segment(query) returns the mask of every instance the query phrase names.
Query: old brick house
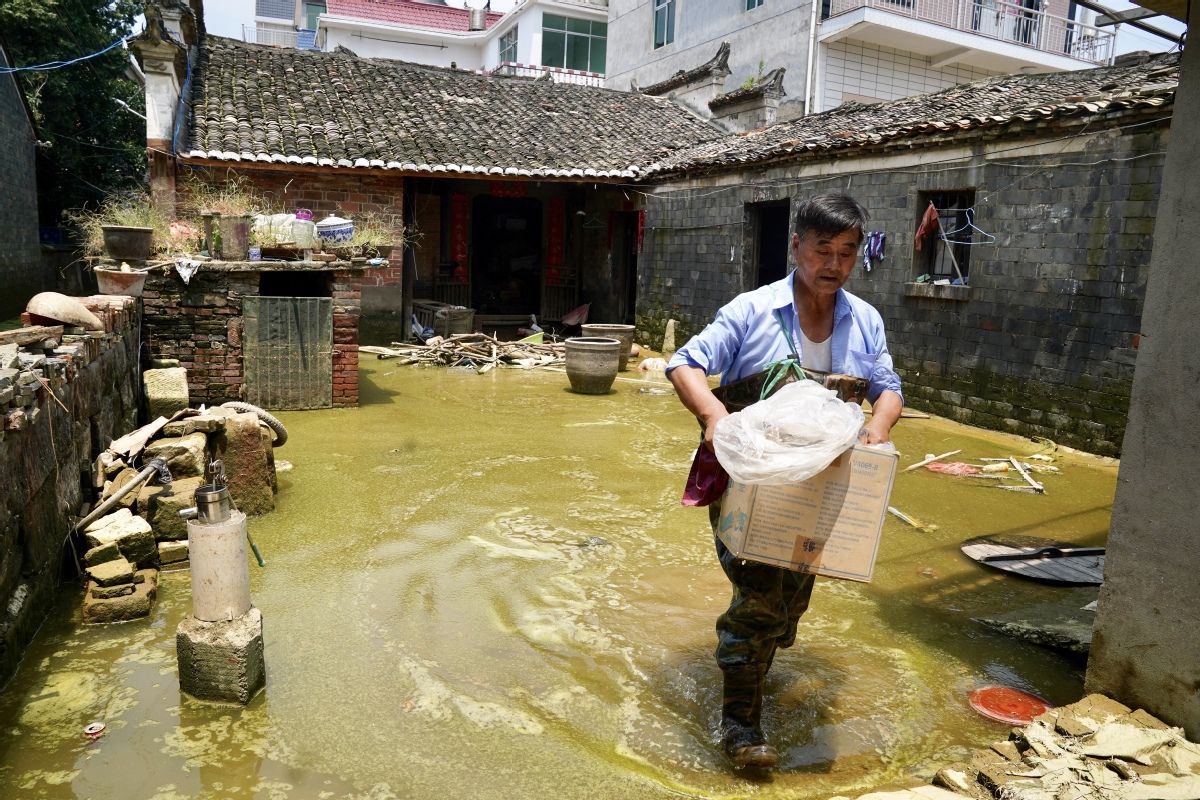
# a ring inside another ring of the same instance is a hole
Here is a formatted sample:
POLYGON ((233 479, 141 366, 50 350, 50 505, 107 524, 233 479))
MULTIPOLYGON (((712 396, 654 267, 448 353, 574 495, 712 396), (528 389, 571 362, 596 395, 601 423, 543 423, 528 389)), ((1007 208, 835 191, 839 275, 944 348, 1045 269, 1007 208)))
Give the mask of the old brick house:
POLYGON ((1028 435, 1044 435, 1097 453, 1118 454, 1124 432, 1166 142, 1178 78, 1178 56, 1163 56, 1133 64, 1078 72, 1001 77, 888 103, 844 105, 836 110, 701 144, 665 159, 647 173, 645 244, 639 266, 639 326, 654 330, 671 315, 693 331, 734 295, 785 275, 792 199, 828 190, 848 190, 871 210, 872 228, 886 235, 886 258, 854 273, 847 288, 880 308, 909 403, 961 421, 1028 435), (934 231, 917 250, 914 234, 931 203, 938 211, 945 241, 934 231))
POLYGON ((360 58, 344 49, 329 53, 248 44, 205 35, 200 16, 186 3, 164 3, 149 10, 147 32, 134 44, 147 78, 148 141, 153 195, 172 215, 185 205, 186 177, 199 174, 207 180, 245 179, 270 196, 277 210, 311 209, 316 217, 383 214, 410 245, 386 267, 321 277, 310 270, 289 284, 285 267, 233 272, 236 290, 203 268, 196 278, 202 285, 184 292, 176 278, 149 287, 160 294, 147 300, 147 336, 152 352, 176 357, 188 367, 194 394, 210 402, 239 393, 245 373, 237 324, 243 299, 269 293, 331 298, 335 329, 341 317, 348 332, 334 343, 335 401, 341 366, 344 401, 357 400, 351 387, 358 316, 383 324, 382 338, 404 337, 412 299, 425 298, 474 308, 477 326, 525 322, 531 313, 552 323, 581 302, 591 302, 592 320, 632 321, 638 223, 636 196, 618 187, 637 178, 647 163, 721 132, 665 99, 543 80, 493 77, 396 61, 360 58), (231 302, 214 307, 212 299, 232 292, 231 302))

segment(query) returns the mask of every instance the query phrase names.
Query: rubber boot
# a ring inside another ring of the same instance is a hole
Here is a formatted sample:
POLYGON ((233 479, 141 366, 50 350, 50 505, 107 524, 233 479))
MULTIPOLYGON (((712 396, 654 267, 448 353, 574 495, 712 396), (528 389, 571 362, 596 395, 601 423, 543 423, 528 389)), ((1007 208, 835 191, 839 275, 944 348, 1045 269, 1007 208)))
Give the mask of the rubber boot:
POLYGON ((724 683, 721 727, 723 748, 736 769, 771 769, 778 765, 778 754, 774 747, 767 743, 761 729, 762 687, 765 668, 760 664, 724 670, 724 683))

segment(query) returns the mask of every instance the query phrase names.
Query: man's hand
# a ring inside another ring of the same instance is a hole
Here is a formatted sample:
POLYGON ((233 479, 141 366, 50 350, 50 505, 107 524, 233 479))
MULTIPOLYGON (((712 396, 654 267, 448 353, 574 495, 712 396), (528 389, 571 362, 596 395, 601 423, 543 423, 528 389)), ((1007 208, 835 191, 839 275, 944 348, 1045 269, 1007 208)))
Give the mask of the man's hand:
POLYGON ((890 390, 884 390, 872 406, 872 418, 866 425, 859 438, 864 444, 882 444, 890 441, 890 430, 899 419, 903 408, 903 403, 899 394, 890 390))

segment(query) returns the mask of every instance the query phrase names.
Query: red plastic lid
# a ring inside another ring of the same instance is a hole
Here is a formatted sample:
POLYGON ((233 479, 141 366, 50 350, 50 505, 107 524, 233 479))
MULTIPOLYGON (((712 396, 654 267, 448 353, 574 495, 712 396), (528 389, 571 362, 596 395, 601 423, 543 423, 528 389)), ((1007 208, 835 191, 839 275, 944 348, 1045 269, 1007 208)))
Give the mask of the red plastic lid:
POLYGON ((987 686, 975 690, 970 694, 969 701, 971 706, 982 715, 994 720, 1014 725, 1028 725, 1038 716, 1052 708, 1048 702, 1034 695, 1012 688, 1000 686, 987 686))

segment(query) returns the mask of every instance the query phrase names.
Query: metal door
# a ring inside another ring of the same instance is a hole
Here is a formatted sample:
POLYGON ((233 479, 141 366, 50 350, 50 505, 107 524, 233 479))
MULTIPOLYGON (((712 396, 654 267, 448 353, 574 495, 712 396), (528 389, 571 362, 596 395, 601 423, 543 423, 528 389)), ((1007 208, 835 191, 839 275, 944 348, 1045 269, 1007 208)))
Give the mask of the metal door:
POLYGON ((317 297, 272 297, 261 296, 243 298, 244 320, 243 353, 247 401, 267 409, 307 409, 332 407, 332 364, 333 342, 332 299, 317 297))

